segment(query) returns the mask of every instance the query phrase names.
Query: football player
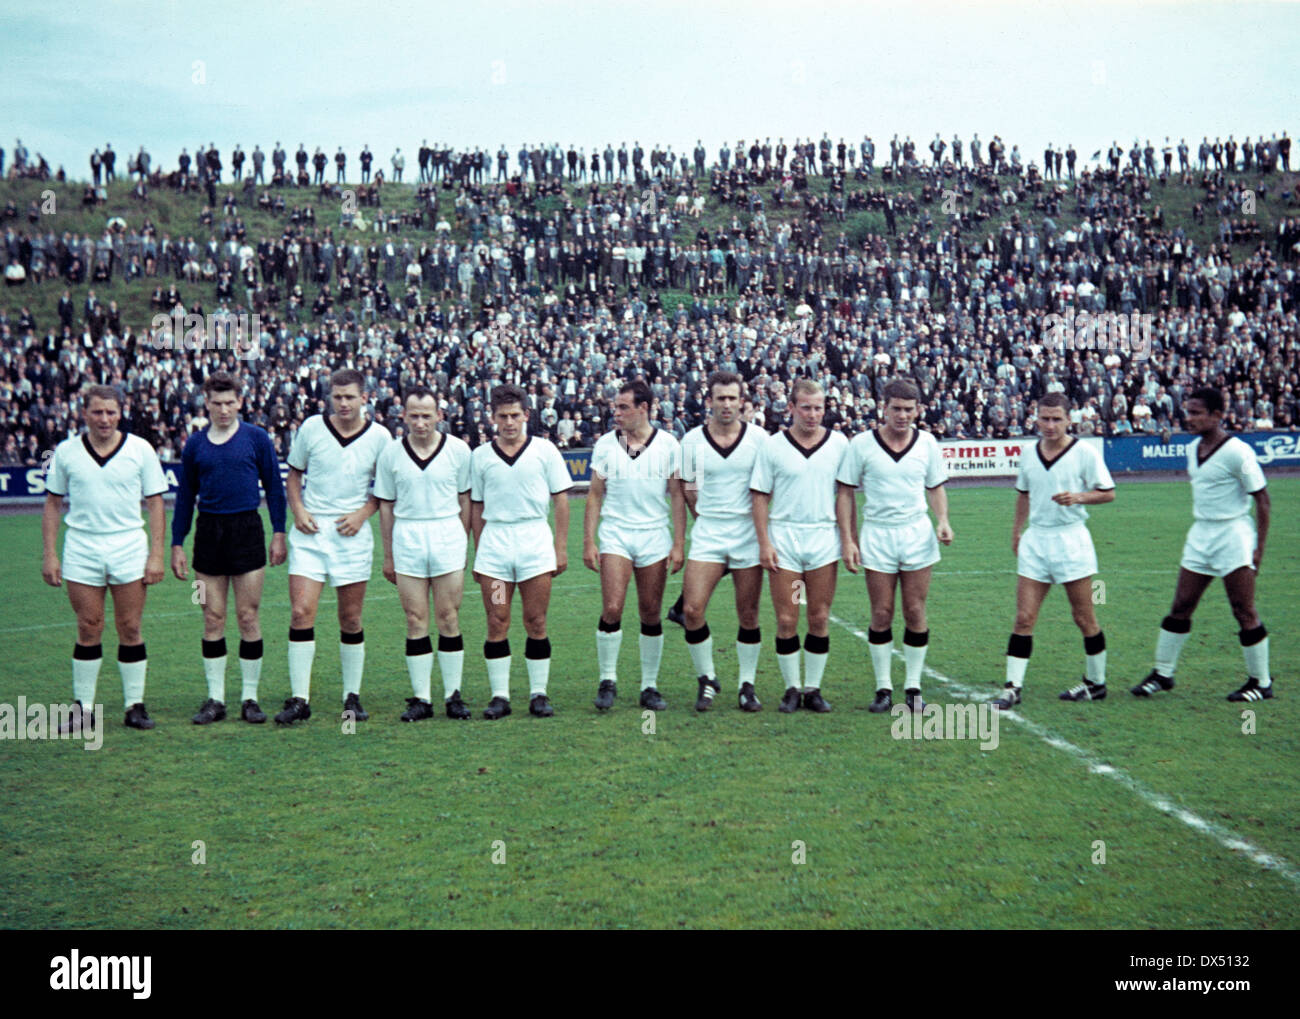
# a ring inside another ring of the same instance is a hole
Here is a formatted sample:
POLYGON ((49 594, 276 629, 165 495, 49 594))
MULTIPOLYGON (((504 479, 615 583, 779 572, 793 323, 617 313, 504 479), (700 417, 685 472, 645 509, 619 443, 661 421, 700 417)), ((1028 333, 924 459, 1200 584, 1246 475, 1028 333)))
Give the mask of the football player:
POLYGON ((1203 594, 1215 577, 1222 578, 1232 612, 1240 628, 1238 635, 1246 663, 1247 682, 1226 696, 1229 701, 1259 701, 1275 696, 1270 673, 1267 632, 1255 608, 1256 577, 1263 560, 1270 519, 1270 497, 1255 452, 1245 441, 1227 434, 1222 427, 1224 405, 1221 391, 1209 387, 1196 390, 1184 403, 1184 418, 1188 430, 1198 436, 1187 447, 1187 467, 1192 489, 1194 521, 1186 538, 1172 607, 1161 624, 1156 646, 1155 667, 1144 681, 1133 688, 1131 693, 1142 698, 1173 689, 1177 660, 1191 630, 1191 618, 1203 594), (1255 507, 1255 521, 1249 516, 1252 499, 1255 507))

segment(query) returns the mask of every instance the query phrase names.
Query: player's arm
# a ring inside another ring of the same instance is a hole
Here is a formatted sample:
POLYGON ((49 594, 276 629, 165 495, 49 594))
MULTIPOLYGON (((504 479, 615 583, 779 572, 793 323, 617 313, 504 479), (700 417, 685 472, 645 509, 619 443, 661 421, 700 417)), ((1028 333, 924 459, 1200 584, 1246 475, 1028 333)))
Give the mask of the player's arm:
POLYGON ((777 557, 775 549, 771 542, 768 528, 770 509, 771 493, 751 489, 751 497, 752 513, 760 551, 760 560, 759 565, 770 572, 777 570, 777 557))
POLYGON ((567 569, 567 544, 570 519, 570 509, 567 489, 559 492, 553 493, 552 498, 554 513, 554 533, 555 551, 557 566, 553 576, 557 577, 567 569))
POLYGON ((392 543, 394 522, 394 503, 390 500, 380 500, 379 510, 381 539, 383 558, 382 575, 391 583, 396 583, 396 574, 392 543))
POLYGON ((64 496, 56 493, 47 491, 43 509, 41 526, 43 546, 43 554, 42 577, 47 584, 57 587, 62 586, 61 565, 57 549, 57 540, 64 496))
POLYGON ((295 527, 303 533, 312 534, 319 532, 319 526, 312 515, 308 512, 302 498, 302 484, 303 472, 296 468, 290 466, 286 486, 286 493, 289 509, 294 518, 295 527))
POLYGON ((857 573, 861 561, 858 540, 856 505, 856 487, 837 480, 836 515, 842 549, 842 560, 850 572, 857 573))
POLYGON ((1018 555, 1018 547, 1020 538, 1030 515, 1030 498, 1028 492, 1019 490, 1014 513, 1012 540, 1012 548, 1013 554, 1018 555))
POLYGON ((458 493, 459 513, 459 519, 461 524, 467 535, 471 533, 471 500, 468 490, 458 493))
POLYGON ((480 501, 473 501, 471 498, 470 517, 470 530, 474 540, 476 550, 479 545, 482 532, 484 527, 483 510, 483 503, 480 501))
POLYGON ((591 570, 598 572, 600 567, 599 552, 596 538, 599 518, 605 492, 605 483, 603 478, 593 470, 585 505, 583 527, 583 564, 591 570))
POLYGON ((685 543, 687 524, 687 514, 684 482, 678 477, 669 479, 668 486, 670 501, 670 510, 673 532, 673 543, 669 558, 670 572, 675 573, 682 569, 685 561, 685 543))
POLYGON ((269 564, 274 567, 287 562, 287 504, 284 485, 280 475, 279 462, 270 436, 263 433, 264 439, 259 443, 258 456, 258 467, 272 526, 272 537, 269 553, 269 564))
POLYGON ((347 536, 357 535, 370 518, 379 510, 380 500, 371 493, 364 505, 357 510, 337 518, 336 522, 340 534, 347 536))
POLYGON ((172 532, 171 567, 174 576, 183 582, 188 577, 188 566, 184 548, 184 540, 191 527, 193 511, 199 484, 194 441, 193 437, 185 443, 182 455, 182 467, 178 481, 178 489, 173 507, 172 532))
POLYGON ((946 485, 941 484, 926 490, 926 496, 928 504, 936 519, 936 534, 939 541, 946 545, 952 543, 954 535, 948 517, 948 503, 946 491, 946 485))
POLYGON ((1255 551, 1253 557, 1253 562, 1257 573, 1261 566, 1271 517, 1271 500, 1266 487, 1251 493, 1255 501, 1257 537, 1255 551))
POLYGON ((1072 492, 1057 493, 1052 497, 1053 501, 1063 506, 1080 505, 1094 505, 1108 503, 1114 501, 1116 491, 1112 489, 1094 489, 1089 491, 1076 493, 1072 492))
POLYGON ((145 585, 158 584, 164 577, 164 543, 166 527, 164 502, 161 493, 146 497, 146 506, 148 517, 148 528, 150 536, 150 548, 144 578, 145 585))

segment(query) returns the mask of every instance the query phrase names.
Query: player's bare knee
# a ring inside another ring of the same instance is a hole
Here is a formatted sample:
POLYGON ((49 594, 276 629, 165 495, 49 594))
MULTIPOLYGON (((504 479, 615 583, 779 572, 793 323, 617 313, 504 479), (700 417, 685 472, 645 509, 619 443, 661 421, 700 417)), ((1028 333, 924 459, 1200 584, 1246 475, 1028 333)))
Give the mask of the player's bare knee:
POLYGON ((121 621, 116 624, 116 630, 120 644, 130 646, 142 643, 142 632, 139 622, 131 621, 121 621))
POLYGON ((538 613, 525 613, 523 619, 525 630, 528 636, 534 639, 541 639, 547 637, 547 619, 545 611, 538 613))
POLYGON ((687 630, 699 630, 705 623, 705 616, 704 607, 687 602, 683 607, 683 613, 687 630))
POLYGON ((829 606, 817 606, 809 605, 807 612, 807 623, 809 631, 821 634, 827 633, 830 613, 829 606))
POLYGON ((924 632, 927 628, 927 621, 925 607, 923 603, 919 606, 904 606, 903 614, 906 627, 916 632, 924 632))
POLYGON ((878 631, 889 630, 892 626, 894 613, 892 604, 887 611, 884 607, 877 608, 873 607, 871 611, 871 629, 878 631))
POLYGON ((242 606, 237 609, 236 615, 237 625, 241 635, 259 628, 259 609, 257 605, 251 606, 242 606))
POLYGON ((437 627, 440 633, 453 635, 459 631, 459 612, 455 606, 449 606, 436 609, 435 615, 437 627))

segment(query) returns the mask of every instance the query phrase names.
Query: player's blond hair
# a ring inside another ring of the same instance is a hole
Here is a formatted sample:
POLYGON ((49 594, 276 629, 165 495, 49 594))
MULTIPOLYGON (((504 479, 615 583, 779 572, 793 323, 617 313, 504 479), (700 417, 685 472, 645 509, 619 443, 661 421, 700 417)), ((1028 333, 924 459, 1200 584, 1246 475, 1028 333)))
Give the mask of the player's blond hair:
POLYGON ((795 404, 802 394, 819 395, 824 395, 824 390, 822 386, 814 380, 806 378, 800 378, 793 383, 790 400, 791 404, 795 404))

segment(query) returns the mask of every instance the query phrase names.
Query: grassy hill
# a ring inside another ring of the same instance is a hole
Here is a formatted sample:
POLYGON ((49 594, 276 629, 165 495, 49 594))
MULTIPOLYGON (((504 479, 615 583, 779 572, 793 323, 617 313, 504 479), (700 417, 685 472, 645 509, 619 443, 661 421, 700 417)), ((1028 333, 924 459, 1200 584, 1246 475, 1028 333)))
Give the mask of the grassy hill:
MULTIPOLYGON (((120 216, 134 230, 149 217, 162 234, 205 241, 214 228, 199 226, 199 214, 206 202, 206 194, 182 194, 162 188, 151 189, 147 202, 132 198, 130 182, 122 177, 109 186, 106 205, 87 208, 82 205, 83 182, 0 181, 0 209, 12 200, 19 216, 4 223, 16 231, 32 231, 26 211, 33 200, 48 207, 52 191, 53 211, 40 217, 35 229, 99 237, 109 219, 120 216)), ((1162 206, 1167 230, 1180 225, 1202 247, 1217 239, 1217 217, 1210 206, 1203 224, 1193 222, 1192 207, 1205 199, 1203 188, 1171 181, 1167 186, 1153 180, 1147 210, 1162 206)), ((94 286, 101 302, 117 301, 125 322, 140 331, 153 317, 147 300, 155 285, 170 283, 170 274, 126 283, 117 275, 111 284, 94 286)), ((2 307, 13 319, 25 305, 31 310, 42 333, 57 321, 55 307, 65 285, 60 282, 5 288, 2 307)), ((928 211, 935 233, 947 223, 939 199, 926 204, 921 201, 922 183, 914 177, 907 183, 882 184, 878 172, 869 185, 848 179, 844 194, 882 187, 889 194, 911 193, 917 197, 918 216, 899 215, 898 232, 903 236, 928 211)), ((1257 195, 1256 214, 1265 238, 1271 237, 1278 219, 1293 212, 1284 199, 1297 182, 1295 174, 1276 174, 1268 179, 1268 195, 1257 195)), ((340 227, 341 205, 337 200, 322 205, 317 188, 283 190, 287 207, 314 206, 318 229, 333 226, 336 238, 355 235, 355 230, 340 227)), ((702 220, 683 217, 675 238, 688 244, 702 225, 711 231, 728 226, 735 215, 745 224, 752 218, 743 208, 708 199, 702 220)), ((833 242, 842 230, 852 242, 886 231, 882 212, 849 210, 842 225, 829 216, 823 220, 824 235, 833 242)), ((279 237, 288 217, 276 217, 241 199, 242 191, 235 189, 249 239, 255 244, 260 236, 279 237)), ((383 191, 384 209, 416 210, 416 184, 386 184, 383 191)), ((970 240, 996 230, 1016 212, 1041 222, 1029 198, 987 219, 980 230, 964 234, 970 240)), ((776 208, 772 199, 773 185, 760 188, 770 229, 802 215, 802 206, 776 208)), ((214 307, 215 284, 179 284, 188 305, 196 293, 206 308, 214 307)), ((1067 194, 1056 222, 1062 230, 1079 222, 1073 197, 1067 194)), ((586 206, 590 186, 565 184, 566 197, 578 208, 586 206)), ((817 176, 809 178, 809 192, 828 198, 829 179, 817 176)), ((401 236, 415 243, 433 239, 433 231, 405 228, 401 236)), ((547 212, 563 209, 564 199, 552 196, 538 200, 538 209, 547 212)), ((662 292, 666 308, 691 299, 684 291, 662 292)), ((88 282, 69 288, 79 310, 92 284, 88 282)), ((450 213, 454 192, 440 191, 440 209, 450 213)), ((454 224, 453 234, 460 242, 469 239, 465 224, 454 224)), ((1247 256, 1250 245, 1234 245, 1238 256, 1247 256)), ((219 203, 232 188, 228 185, 217 188, 219 203)), ((310 299, 316 287, 303 285, 310 299)), ((1004 189, 1016 180, 1005 176, 1004 189)), ((220 236, 219 206, 215 229, 220 236)))

